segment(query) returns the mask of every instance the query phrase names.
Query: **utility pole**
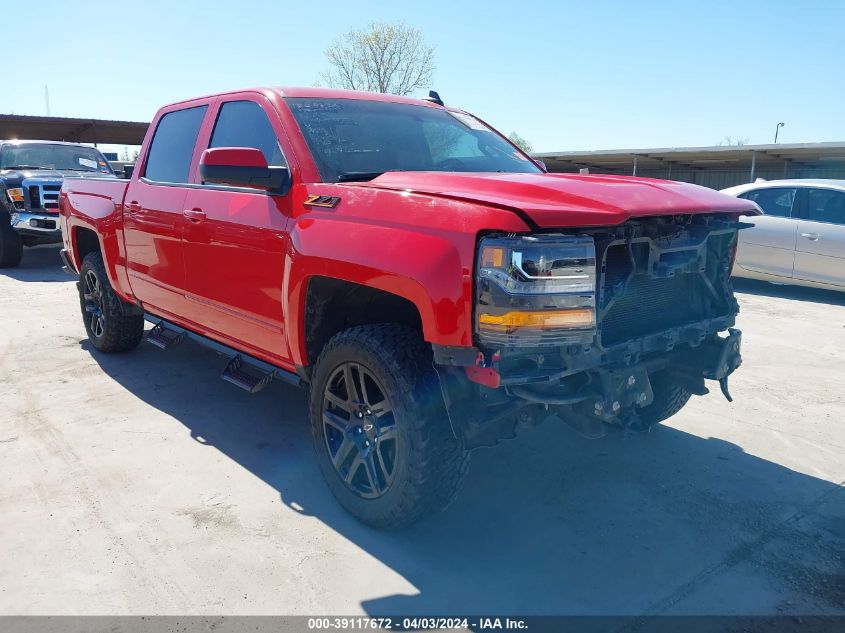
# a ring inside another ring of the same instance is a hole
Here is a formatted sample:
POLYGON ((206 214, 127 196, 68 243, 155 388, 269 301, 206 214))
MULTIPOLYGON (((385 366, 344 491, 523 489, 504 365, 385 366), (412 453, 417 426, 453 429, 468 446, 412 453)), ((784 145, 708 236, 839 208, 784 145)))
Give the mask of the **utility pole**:
POLYGON ((48 87, 49 86, 45 85, 44 90, 45 104, 46 112, 46 116, 50 116, 51 114, 50 109, 49 94, 48 87))
POLYGON ((783 127, 786 124, 783 122, 779 122, 776 127, 776 130, 774 139, 774 143, 777 144, 778 138, 779 129, 783 127))

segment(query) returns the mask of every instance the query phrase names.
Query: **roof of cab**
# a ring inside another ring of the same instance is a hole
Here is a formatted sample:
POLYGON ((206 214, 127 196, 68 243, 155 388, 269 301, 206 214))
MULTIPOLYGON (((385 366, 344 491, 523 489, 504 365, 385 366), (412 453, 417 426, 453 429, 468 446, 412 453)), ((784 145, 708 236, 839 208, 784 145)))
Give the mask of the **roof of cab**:
POLYGON ((350 99, 376 101, 390 103, 400 103, 432 107, 441 107, 429 101, 403 96, 381 93, 347 90, 331 88, 305 87, 251 87, 195 97, 168 104, 168 107, 190 102, 212 99, 218 97, 246 92, 256 92, 265 94, 269 92, 273 92, 283 97, 301 98, 350 99))
POLYGON ((401 103, 437 107, 441 107, 429 101, 403 96, 381 93, 348 90, 329 88, 307 87, 281 87, 273 89, 279 92, 282 96, 296 98, 352 99, 387 102, 392 103, 401 103))

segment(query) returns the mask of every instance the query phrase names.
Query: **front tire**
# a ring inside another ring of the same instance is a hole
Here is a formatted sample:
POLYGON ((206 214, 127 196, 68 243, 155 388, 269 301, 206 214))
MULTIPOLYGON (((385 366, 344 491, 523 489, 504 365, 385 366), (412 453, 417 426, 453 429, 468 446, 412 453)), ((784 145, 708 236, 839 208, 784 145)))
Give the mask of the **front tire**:
POLYGON ((355 327, 336 334, 324 348, 317 361, 311 386, 309 408, 312 436, 322 474, 333 494, 344 508, 363 523, 380 528, 394 528, 406 525, 446 507, 456 495, 468 471, 469 454, 453 435, 432 363, 431 351, 415 330, 397 325, 382 324, 355 327))
POLYGON ((684 407, 692 395, 690 391, 676 380, 668 370, 664 370, 651 377, 651 383, 653 394, 653 400, 651 404, 638 410, 638 422, 643 429, 647 429, 673 416, 684 407))
POLYGON ((20 263, 22 259, 23 247, 21 236, 6 223, 0 225, 0 268, 10 268, 17 267, 20 263))
POLYGON ((128 305, 115 293, 109 281, 102 256, 99 252, 92 252, 85 256, 80 270, 79 295, 84 325, 90 341, 95 348, 104 352, 120 352, 132 350, 141 342, 144 329, 143 315, 127 314, 124 306, 128 305))

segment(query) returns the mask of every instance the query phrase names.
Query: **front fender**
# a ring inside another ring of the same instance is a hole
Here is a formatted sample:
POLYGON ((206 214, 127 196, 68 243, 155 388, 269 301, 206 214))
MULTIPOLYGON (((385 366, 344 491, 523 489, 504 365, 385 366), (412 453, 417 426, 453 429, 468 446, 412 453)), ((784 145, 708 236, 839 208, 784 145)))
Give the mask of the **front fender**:
POLYGON ((288 303, 285 313, 293 326, 288 331, 299 334, 290 343, 295 363, 308 365, 304 336, 304 312, 308 282, 311 277, 318 276, 333 278, 370 287, 397 295, 411 302, 419 311, 425 340, 438 345, 468 346, 472 345, 472 277, 475 234, 431 232, 421 229, 373 224, 354 219, 305 217, 295 223, 291 231, 291 249, 286 261, 285 279, 288 286, 284 295, 288 303))

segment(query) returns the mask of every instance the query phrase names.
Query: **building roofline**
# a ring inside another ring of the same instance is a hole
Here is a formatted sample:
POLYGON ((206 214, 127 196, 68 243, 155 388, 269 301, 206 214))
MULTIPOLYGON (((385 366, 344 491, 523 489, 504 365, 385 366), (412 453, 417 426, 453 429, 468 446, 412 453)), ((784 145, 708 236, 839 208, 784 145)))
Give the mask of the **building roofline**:
POLYGON ((543 152, 536 152, 531 155, 540 159, 547 158, 584 156, 627 156, 640 155, 645 156, 658 154, 750 152, 755 151, 763 152, 772 151, 807 150, 845 150, 845 141, 836 141, 832 142, 790 143, 746 145, 685 147, 655 148, 595 150, 577 151, 543 152))
POLYGON ((149 125, 149 122, 124 121, 75 117, 64 117, 0 114, 0 138, 11 140, 22 139, 41 139, 53 141, 64 141, 82 143, 102 143, 132 145, 140 145, 149 125))

